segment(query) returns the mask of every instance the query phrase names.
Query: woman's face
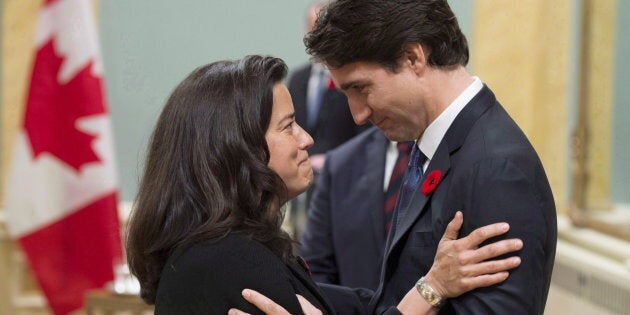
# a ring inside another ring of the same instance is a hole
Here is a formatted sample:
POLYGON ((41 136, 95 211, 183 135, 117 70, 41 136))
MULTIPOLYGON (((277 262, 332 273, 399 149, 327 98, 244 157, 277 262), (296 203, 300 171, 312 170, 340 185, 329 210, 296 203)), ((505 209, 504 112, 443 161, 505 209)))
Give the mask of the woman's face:
POLYGON ((288 189, 289 198, 293 198, 306 190, 313 181, 313 171, 308 158, 308 154, 306 150, 313 145, 313 138, 295 122, 295 114, 290 94, 286 86, 281 83, 277 83, 273 89, 273 104, 272 113, 269 126, 265 136, 270 153, 270 159, 268 166, 280 176, 288 189))

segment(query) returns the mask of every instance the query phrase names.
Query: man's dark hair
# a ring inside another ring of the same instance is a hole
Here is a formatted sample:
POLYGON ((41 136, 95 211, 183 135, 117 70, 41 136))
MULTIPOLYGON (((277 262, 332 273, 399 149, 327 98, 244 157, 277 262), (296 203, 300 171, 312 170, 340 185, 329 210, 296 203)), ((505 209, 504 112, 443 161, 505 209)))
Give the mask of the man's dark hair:
POLYGON ((355 62, 375 62, 393 71, 398 68, 398 62, 403 55, 404 44, 419 43, 428 55, 427 63, 432 66, 443 68, 450 68, 457 65, 467 65, 469 56, 467 41, 460 29, 456 18, 446 0, 339 0, 332 2, 321 10, 314 28, 304 39, 306 50, 315 60, 324 62, 332 67, 340 67, 355 62))
POLYGON ((281 230, 282 214, 280 207, 287 199, 287 189, 281 178, 267 166, 270 156, 265 137, 271 118, 273 103, 273 86, 283 80, 288 71, 284 61, 272 57, 250 56, 238 61, 222 61, 203 66, 195 70, 180 83, 171 94, 159 118, 151 138, 143 174, 127 231, 126 250, 130 270, 140 281, 142 298, 151 305, 155 302, 157 286, 166 261, 175 250, 204 240, 217 239, 231 233, 240 233, 263 244, 279 256, 286 259, 291 257, 292 242, 287 233, 281 230))

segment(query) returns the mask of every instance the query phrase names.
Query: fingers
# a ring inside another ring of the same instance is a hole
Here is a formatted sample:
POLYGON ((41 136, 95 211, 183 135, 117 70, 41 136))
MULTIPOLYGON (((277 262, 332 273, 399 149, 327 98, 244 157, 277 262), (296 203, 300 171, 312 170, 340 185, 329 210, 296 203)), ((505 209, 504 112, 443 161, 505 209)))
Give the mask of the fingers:
POLYGON ((443 236, 442 239, 450 240, 454 240, 457 239, 459 231, 462 225, 463 221, 463 215, 461 211, 457 211, 454 218, 451 220, 447 226, 443 236))
POLYGON ((483 262, 477 264, 469 265, 462 267, 462 273, 469 276, 474 277, 487 274, 493 274, 509 270, 514 268, 520 265, 521 261, 520 257, 515 256, 500 260, 496 260, 483 262))
POLYGON ((483 247, 473 250, 466 251, 461 253, 459 257, 459 263, 463 265, 480 262, 506 254, 512 252, 520 250, 523 246, 522 240, 518 239, 509 239, 507 240, 503 240, 483 246, 483 247))
POLYGON ((301 307, 304 314, 309 315, 322 315, 322 312, 310 303, 310 302, 300 295, 296 294, 296 298, 297 297, 301 307))
POLYGON ((475 277, 463 279, 462 281, 464 286, 467 289, 464 292, 472 290, 481 287, 485 287, 499 283, 504 281, 508 278, 509 274, 507 271, 497 273, 493 274, 486 274, 475 277))
MULTIPOLYGON (((265 296, 253 290, 247 289, 242 290, 242 296, 249 302, 268 315, 291 315, 284 308, 277 304, 273 301, 265 296)), ((237 314, 247 314, 245 313, 234 313, 237 314)))
POLYGON ((250 315, 250 314, 243 312, 237 309, 230 309, 228 313, 228 315, 250 315))
POLYGON ((475 248, 484 241, 490 238, 506 233, 509 229, 509 224, 503 222, 501 223, 497 223, 484 226, 476 229, 467 236, 461 239, 464 244, 466 248, 475 248))

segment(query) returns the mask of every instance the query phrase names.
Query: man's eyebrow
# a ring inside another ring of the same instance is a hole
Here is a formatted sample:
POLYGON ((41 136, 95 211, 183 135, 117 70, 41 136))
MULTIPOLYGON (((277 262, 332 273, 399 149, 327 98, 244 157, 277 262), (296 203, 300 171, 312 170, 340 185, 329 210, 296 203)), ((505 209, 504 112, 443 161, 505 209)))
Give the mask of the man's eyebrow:
POLYGON ((344 91, 348 89, 352 86, 360 82, 360 80, 353 80, 355 81, 351 81, 343 84, 339 86, 342 91, 344 91))

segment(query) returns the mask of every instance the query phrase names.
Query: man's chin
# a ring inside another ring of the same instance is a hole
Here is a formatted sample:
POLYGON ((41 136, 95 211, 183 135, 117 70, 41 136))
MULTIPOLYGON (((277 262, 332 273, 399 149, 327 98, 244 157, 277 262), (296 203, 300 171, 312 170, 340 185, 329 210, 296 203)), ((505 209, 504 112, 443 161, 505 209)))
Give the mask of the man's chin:
POLYGON ((384 133, 387 138, 391 141, 399 142, 408 141, 415 141, 414 137, 412 136, 407 136, 399 131, 400 130, 383 130, 384 133))

